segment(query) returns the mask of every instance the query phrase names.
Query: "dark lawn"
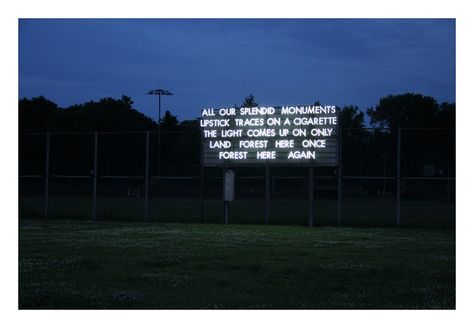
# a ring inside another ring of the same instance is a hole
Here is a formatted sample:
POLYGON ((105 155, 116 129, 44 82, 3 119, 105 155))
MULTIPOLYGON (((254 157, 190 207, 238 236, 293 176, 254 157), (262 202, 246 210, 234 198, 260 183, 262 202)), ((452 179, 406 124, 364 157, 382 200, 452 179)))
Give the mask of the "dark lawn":
POLYGON ((52 220, 24 220, 20 221, 19 308, 235 308, 442 308, 453 309, 455 305, 455 230, 437 230, 377 228, 319 227, 244 225, 129 223, 52 220))

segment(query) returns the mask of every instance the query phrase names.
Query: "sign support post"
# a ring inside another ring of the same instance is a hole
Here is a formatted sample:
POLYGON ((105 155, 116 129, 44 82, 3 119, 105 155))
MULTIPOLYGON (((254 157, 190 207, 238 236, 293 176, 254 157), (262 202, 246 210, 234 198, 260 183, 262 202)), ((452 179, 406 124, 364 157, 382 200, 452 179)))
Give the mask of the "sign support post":
POLYGON ((224 220, 225 224, 228 224, 228 207, 229 201, 233 201, 234 199, 234 192, 235 178, 234 171, 233 171, 229 169, 224 169, 223 172, 223 188, 224 210, 224 220))
POLYGON ((228 201, 224 201, 224 223, 227 224, 228 224, 228 201))

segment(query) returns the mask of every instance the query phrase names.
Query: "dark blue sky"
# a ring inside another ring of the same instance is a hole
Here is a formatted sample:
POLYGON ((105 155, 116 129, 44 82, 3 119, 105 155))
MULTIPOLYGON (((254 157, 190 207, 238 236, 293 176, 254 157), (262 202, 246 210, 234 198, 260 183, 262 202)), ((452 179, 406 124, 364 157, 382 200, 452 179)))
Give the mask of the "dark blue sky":
POLYGON ((157 116, 157 98, 145 95, 149 89, 161 87, 176 94, 163 99, 162 110, 171 110, 180 120, 198 117, 202 108, 228 106, 241 103, 244 97, 253 92, 260 105, 310 104, 319 99, 324 104, 346 105, 353 104, 363 109, 375 105, 380 97, 390 94, 417 92, 432 96, 441 101, 455 101, 455 20, 202 20, 109 20, 19 20, 19 55, 20 97, 45 96, 63 107, 105 97, 119 97, 123 94, 131 96, 135 103, 134 107, 153 118, 157 116))

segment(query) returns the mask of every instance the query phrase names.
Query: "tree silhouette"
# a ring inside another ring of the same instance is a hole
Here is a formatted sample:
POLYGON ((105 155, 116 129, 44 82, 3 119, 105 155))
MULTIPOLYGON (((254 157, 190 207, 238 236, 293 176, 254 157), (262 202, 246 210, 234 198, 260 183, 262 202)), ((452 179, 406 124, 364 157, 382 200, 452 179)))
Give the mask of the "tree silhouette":
POLYGON ((19 131, 28 131, 32 132, 53 130, 56 121, 61 113, 58 105, 42 96, 29 99, 23 97, 19 102, 19 131))
POLYGON ((346 129, 360 129, 364 127, 364 113, 359 110, 358 106, 349 105, 351 106, 345 106, 341 109, 340 109, 338 118, 340 127, 346 129))
POLYGON ((163 131, 172 131, 177 130, 179 122, 177 118, 177 116, 171 114, 169 110, 168 109, 165 113, 165 114, 160 120, 161 127, 163 131))
POLYGON ((339 109, 338 119, 339 129, 339 138, 341 138, 343 161, 346 174, 352 173, 355 174, 359 174, 358 170, 360 169, 360 159, 367 156, 367 151, 372 140, 368 131, 363 129, 365 125, 364 120, 364 114, 357 106, 349 105, 339 109))
MULTIPOLYGON (((423 176, 423 163, 439 167, 446 166, 439 172, 447 172, 448 163, 455 163, 455 145, 454 141, 455 129, 455 104, 447 103, 439 104, 434 98, 419 94, 407 93, 399 95, 391 95, 381 98, 375 109, 369 108, 367 112, 371 119, 371 123, 376 126, 390 128, 394 141, 397 133, 396 128, 402 128, 401 135, 402 144, 403 174, 415 176, 423 176), (406 129, 408 128, 423 128, 421 129, 406 129)), ((382 151, 375 148, 374 153, 382 151)), ((391 143, 396 145, 396 140, 391 143)), ((373 147, 375 142, 370 142, 373 147)))
POLYGON ((393 128, 400 127, 435 127, 437 124, 437 115, 439 112, 439 106, 434 98, 419 94, 409 93, 399 95, 391 95, 381 98, 375 109, 370 107, 367 111, 367 113, 371 119, 371 124, 376 126, 393 128))
POLYGON ((253 94, 248 95, 250 96, 245 97, 245 98, 241 106, 244 107, 257 107, 258 105, 253 94))
POLYGON ((64 109, 42 96, 30 99, 23 98, 19 102, 19 118, 20 132, 74 131, 133 131, 156 130, 158 125, 150 118, 134 109, 132 106, 133 102, 130 97, 123 95, 120 99, 104 98, 97 101, 92 101, 82 104, 74 105, 64 109))
POLYGON ((455 105, 456 104, 452 103, 443 102, 440 106, 438 115, 437 126, 444 127, 453 128, 454 130, 455 126, 455 105))

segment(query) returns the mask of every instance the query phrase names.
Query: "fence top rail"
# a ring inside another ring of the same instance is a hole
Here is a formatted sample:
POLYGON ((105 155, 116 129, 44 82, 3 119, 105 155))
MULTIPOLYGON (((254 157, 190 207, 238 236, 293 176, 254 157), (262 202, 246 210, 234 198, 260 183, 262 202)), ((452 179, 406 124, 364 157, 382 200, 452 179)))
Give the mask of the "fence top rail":
POLYGON ((46 132, 23 132, 18 134, 21 136, 36 135, 45 135, 48 133, 46 132))
POLYGON ((49 176, 52 178, 90 178, 93 176, 91 175, 71 175, 57 174, 53 174, 49 176))
POLYGON ((130 175, 126 176, 114 175, 97 175, 98 178, 111 179, 141 179, 145 177, 146 176, 138 175, 130 175))
POLYGON ((396 179, 396 177, 390 176, 355 176, 342 176, 343 179, 378 179, 396 179))
POLYGON ((402 175, 401 179, 410 180, 456 180, 456 178, 450 177, 408 177, 410 176, 403 177, 402 175))
MULTIPOLYGON (((410 180, 449 180, 453 181, 457 179, 454 177, 423 177, 407 176, 405 177, 401 177, 401 179, 410 180)), ((346 179, 396 179, 396 177, 390 176, 341 176, 341 178, 346 179)), ((151 176, 148 178, 155 179, 199 179, 199 176, 151 176)), ((141 179, 146 177, 144 176, 118 176, 98 175, 97 178, 114 179, 141 179)), ((49 176, 52 178, 92 178, 92 175, 61 175, 55 174, 49 176)), ((271 178, 280 179, 307 179, 307 176, 276 176, 276 175, 271 178)), ((43 178, 46 176, 44 174, 40 175, 36 175, 20 174, 18 178, 43 178)), ((236 178, 243 179, 260 179, 264 178, 263 174, 262 176, 240 176, 236 178)), ((336 179, 336 176, 319 176, 315 175, 315 179, 336 179)), ((206 179, 213 178, 218 179, 222 179, 222 177, 206 177, 206 179)))
POLYGON ((27 135, 47 135, 45 134, 56 135, 66 134, 75 135, 92 135, 96 132, 80 131, 71 131, 67 132, 57 131, 47 131, 43 132, 25 132, 19 133, 20 136, 27 135))

